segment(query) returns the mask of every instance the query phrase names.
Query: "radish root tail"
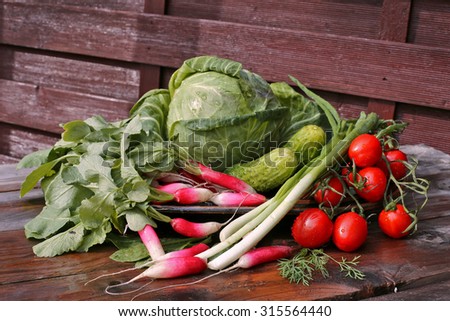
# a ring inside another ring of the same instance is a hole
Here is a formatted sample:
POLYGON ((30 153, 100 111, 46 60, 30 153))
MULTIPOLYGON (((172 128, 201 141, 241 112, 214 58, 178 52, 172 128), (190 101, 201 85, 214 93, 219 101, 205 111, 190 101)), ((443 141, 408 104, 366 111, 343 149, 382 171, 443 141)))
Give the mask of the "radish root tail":
MULTIPOLYGON (((208 279, 218 275, 222 273, 231 272, 240 268, 234 265, 232 266, 227 268, 216 272, 210 275, 204 277, 200 279, 190 282, 181 283, 169 285, 145 291, 136 295, 131 299, 132 301, 139 297, 144 295, 147 294, 152 293, 171 288, 194 285, 204 281, 208 279)), ((142 286, 141 289, 143 288, 142 286)))
POLYGON ((122 270, 115 272, 108 273, 100 275, 86 282, 84 285, 85 286, 90 283, 98 280, 105 277, 111 276, 118 275, 122 273, 130 271, 133 271, 140 268, 136 267, 132 267, 134 268, 130 268, 122 270))
POLYGON ((110 295, 125 295, 137 292, 137 291, 141 290, 150 284, 155 280, 153 279, 141 286, 135 289, 127 291, 121 292, 111 292, 111 289, 113 289, 131 284, 132 283, 136 280, 135 279, 131 279, 131 280, 117 284, 107 286, 105 289, 105 293, 109 294, 110 295))

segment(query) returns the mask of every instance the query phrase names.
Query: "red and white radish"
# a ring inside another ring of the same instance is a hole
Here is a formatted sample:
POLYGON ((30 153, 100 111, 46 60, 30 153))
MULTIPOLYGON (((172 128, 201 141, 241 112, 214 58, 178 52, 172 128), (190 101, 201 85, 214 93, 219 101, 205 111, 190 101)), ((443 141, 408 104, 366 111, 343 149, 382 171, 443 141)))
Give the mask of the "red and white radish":
POLYGON ((138 231, 139 237, 140 235, 141 240, 147 249, 152 260, 156 260, 156 259, 165 255, 165 252, 161 244, 160 240, 155 231, 151 225, 147 224, 142 230, 138 231))
POLYGON ((213 184, 232 190, 238 192, 242 192, 254 194, 256 192, 253 187, 241 180, 236 177, 232 176, 228 174, 216 171, 198 162, 198 166, 200 170, 200 177, 206 181, 213 184))
MULTIPOLYGON (((190 181, 195 183, 192 185, 207 185, 208 183, 207 181, 202 178, 202 177, 189 172, 183 169, 182 168, 179 172, 180 176, 184 178, 184 179, 188 179, 190 181)), ((209 184, 208 188, 214 186, 211 184, 209 184)))
POLYGON ((266 201, 266 197, 264 195, 256 193, 232 192, 221 192, 211 197, 210 201, 218 206, 225 207, 255 206, 260 205, 266 201))
POLYGON ((173 278, 195 274, 197 274, 205 270, 207 267, 205 260, 199 258, 195 256, 179 256, 174 257, 170 257, 162 260, 158 260, 152 265, 143 272, 137 276, 130 280, 130 282, 136 281, 142 278, 162 279, 173 278))
POLYGON ((209 247, 208 245, 204 243, 198 243, 198 244, 191 246, 191 247, 173 251, 167 253, 158 260, 161 260, 176 257, 196 256, 198 254, 210 248, 209 247))
POLYGON ((198 187, 192 187, 190 188, 184 188, 177 190, 174 194, 174 199, 177 203, 185 205, 189 205, 193 204, 202 203, 208 201, 214 194, 212 191, 206 188, 198 187))
POLYGON ((241 256, 235 265, 230 268, 249 268, 265 263, 274 261, 283 258, 289 257, 293 251, 293 247, 285 245, 273 245, 269 246, 266 246, 253 249, 247 252, 241 256))
POLYGON ((174 194, 177 191, 181 189, 186 188, 192 187, 192 185, 185 183, 179 182, 175 182, 173 183, 166 184, 162 185, 160 185, 156 188, 159 190, 170 194, 174 194))
POLYGON ((210 235, 220 230, 224 223, 214 222, 192 222, 182 218, 175 218, 170 221, 170 224, 174 230, 181 235, 188 237, 196 238, 205 237, 210 235))
POLYGON ((195 256, 184 256, 182 257, 175 257, 167 258, 163 260, 159 260, 155 262, 143 272, 126 282, 108 286, 105 290, 105 292, 112 295, 116 295, 132 293, 142 288, 143 287, 125 292, 110 292, 111 289, 124 286, 132 283, 144 278, 155 279, 165 279, 176 278, 200 273, 207 269, 206 261, 195 256))
POLYGON ((175 183, 170 183, 161 185, 157 184, 156 187, 157 190, 170 194, 173 198, 162 201, 155 201, 152 203, 160 205, 174 200, 174 194, 179 190, 185 188, 189 188, 193 186, 191 185, 186 183, 178 182, 173 182, 175 183))
POLYGON ((190 247, 173 251, 167 253, 154 260, 149 261, 143 264, 136 267, 126 269, 116 272, 101 275, 97 277, 86 282, 85 285, 92 282, 104 277, 116 275, 127 272, 143 268, 152 265, 156 262, 164 260, 169 258, 182 257, 187 257, 191 256, 192 257, 197 255, 210 248, 206 243, 199 243, 190 247))
MULTIPOLYGON (((235 270, 239 268, 246 269, 262 264, 275 261, 282 258, 286 258, 291 256, 294 248, 290 246, 280 245, 273 245, 253 249, 244 254, 234 265, 227 268, 223 270, 218 271, 203 278, 190 282, 185 283, 173 284, 166 286, 154 289, 149 290, 141 293, 133 297, 133 299, 146 294, 155 292, 170 288, 181 286, 187 286, 196 284, 211 278, 225 272, 229 272, 235 270)), ((139 291, 142 287, 138 289, 139 291)))

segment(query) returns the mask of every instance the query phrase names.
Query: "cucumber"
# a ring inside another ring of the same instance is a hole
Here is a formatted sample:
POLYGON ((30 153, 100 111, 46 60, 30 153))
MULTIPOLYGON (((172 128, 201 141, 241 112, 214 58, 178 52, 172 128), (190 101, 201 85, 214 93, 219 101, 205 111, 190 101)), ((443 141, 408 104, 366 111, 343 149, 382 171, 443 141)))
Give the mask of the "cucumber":
POLYGON ((279 186, 293 174, 297 167, 299 162, 293 150, 289 148, 281 147, 272 150, 259 158, 247 163, 237 164, 232 167, 227 169, 225 172, 242 180, 253 187, 256 191, 260 193, 269 191, 279 186))
POLYGON ((292 149, 296 153, 299 160, 300 164, 305 165, 314 158, 319 155, 322 148, 326 142, 326 134, 324 130, 319 126, 315 125, 306 125, 296 132, 287 142, 285 146, 292 149))
POLYGON ((325 133, 321 127, 314 125, 307 125, 302 128, 288 140, 284 146, 272 150, 259 158, 247 163, 237 164, 225 170, 226 173, 234 176, 242 180, 252 186, 257 192, 262 193, 270 191, 280 186, 301 166, 303 166, 319 154, 322 147, 325 143, 326 137, 325 133))

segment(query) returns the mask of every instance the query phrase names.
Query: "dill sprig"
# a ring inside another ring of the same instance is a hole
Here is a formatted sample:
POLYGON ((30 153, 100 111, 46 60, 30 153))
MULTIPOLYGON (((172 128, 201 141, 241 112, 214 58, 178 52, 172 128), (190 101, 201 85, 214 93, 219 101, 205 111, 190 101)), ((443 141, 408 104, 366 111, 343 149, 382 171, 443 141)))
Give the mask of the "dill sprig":
POLYGON ((279 272, 282 277, 288 279, 290 283, 301 283, 306 286, 309 286, 310 282, 313 280, 315 272, 320 272, 325 279, 330 275, 327 269, 327 265, 330 260, 338 264, 341 272, 345 273, 345 277, 361 280, 365 277, 364 273, 356 268, 359 263, 360 256, 356 256, 350 261, 344 258, 339 261, 324 252, 323 249, 309 249, 303 248, 294 256, 292 258, 279 260, 278 267, 279 272))
POLYGON ((358 259, 359 260, 360 256, 355 256, 351 261, 347 261, 347 259, 343 257, 342 257, 340 262, 336 260, 330 256, 329 256, 331 260, 338 264, 341 272, 345 272, 345 276, 351 278, 359 280, 363 280, 365 278, 365 274, 363 272, 356 268, 356 267, 359 263, 358 259))

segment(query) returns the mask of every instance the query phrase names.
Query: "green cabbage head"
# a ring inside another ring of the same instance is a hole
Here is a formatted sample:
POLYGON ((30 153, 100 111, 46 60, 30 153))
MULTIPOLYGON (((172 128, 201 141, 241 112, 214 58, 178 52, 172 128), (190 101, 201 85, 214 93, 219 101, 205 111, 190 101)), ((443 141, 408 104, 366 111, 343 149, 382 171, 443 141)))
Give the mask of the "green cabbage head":
POLYGON ((169 140, 187 149, 193 158, 220 171, 234 164, 249 161, 262 155, 278 142, 283 124, 288 116, 289 108, 282 106, 269 85, 263 78, 256 74, 244 69, 240 63, 226 59, 209 56, 200 56, 185 61, 181 67, 175 71, 169 82, 169 91, 171 99, 167 119, 167 131, 169 140))

